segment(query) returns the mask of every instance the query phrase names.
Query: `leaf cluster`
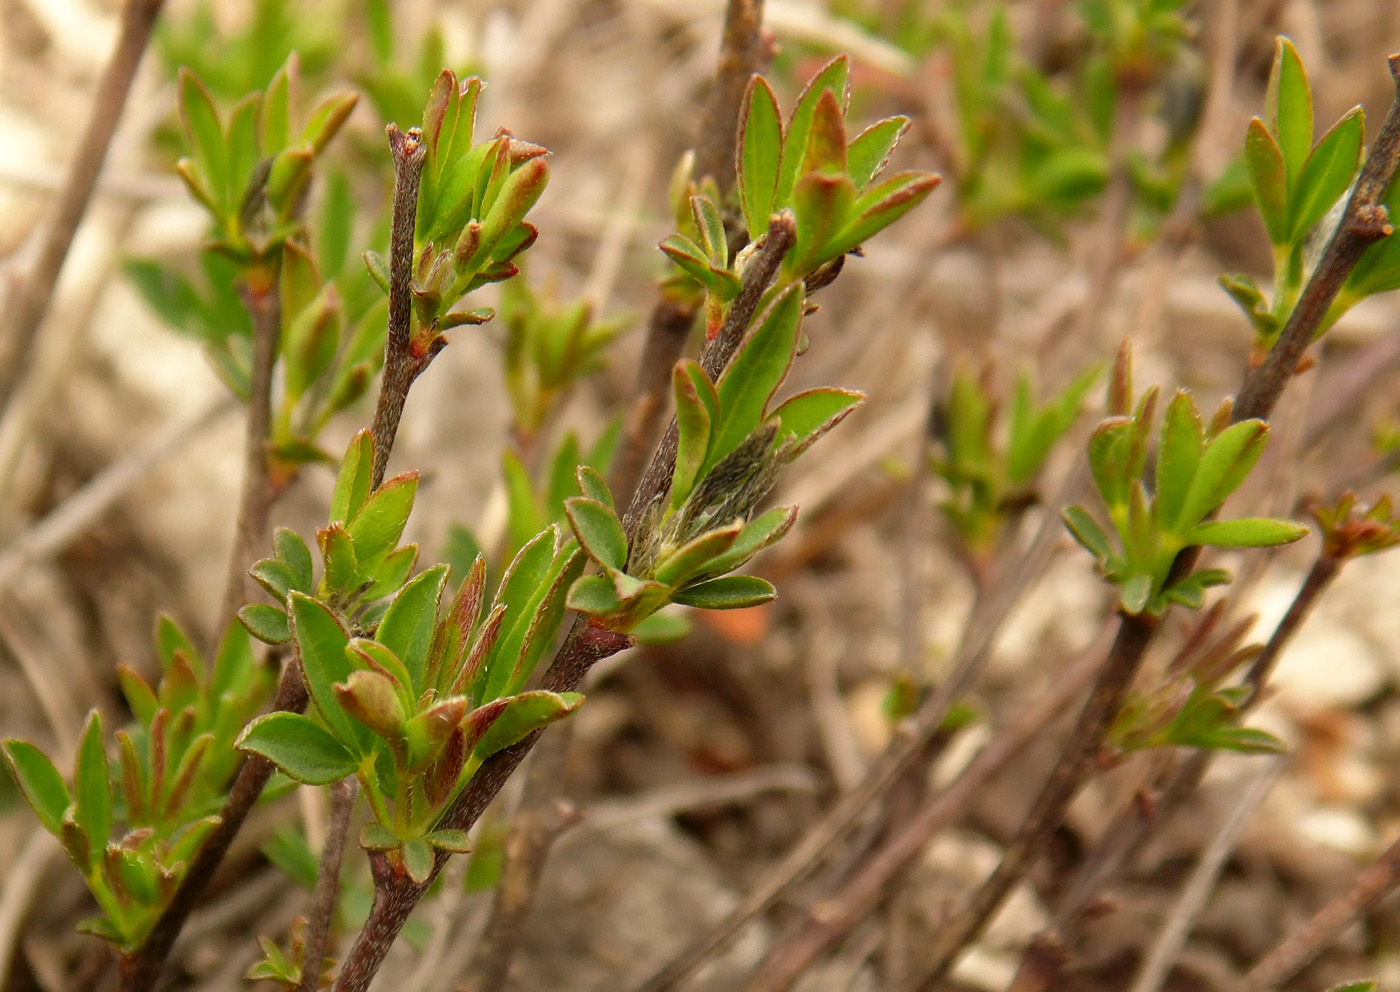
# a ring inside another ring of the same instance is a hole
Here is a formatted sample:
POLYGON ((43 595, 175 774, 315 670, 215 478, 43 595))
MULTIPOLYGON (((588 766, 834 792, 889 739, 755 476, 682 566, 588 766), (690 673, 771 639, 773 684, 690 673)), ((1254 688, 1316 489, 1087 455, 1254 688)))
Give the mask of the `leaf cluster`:
POLYGON ((93 710, 84 726, 71 781, 65 781, 47 755, 27 741, 10 739, 3 746, 4 757, 25 799, 43 826, 59 839, 73 864, 80 870, 103 915, 82 925, 127 952, 138 948, 175 891, 190 860, 220 821, 217 815, 238 760, 232 744, 246 722, 266 703, 271 691, 270 673, 255 660, 246 632, 232 624, 211 663, 205 661, 174 622, 165 616, 157 623, 156 644, 163 674, 156 689, 130 667, 119 668, 121 685, 136 722, 116 733, 117 761, 114 769, 108 755, 99 714, 93 710))
POLYGON ((1148 473, 1149 445, 1156 420, 1157 388, 1148 389, 1130 414, 1131 372, 1127 349, 1121 350, 1109 391, 1109 410, 1116 414, 1100 423, 1089 441, 1089 458, 1093 479, 1117 539, 1116 546, 1092 516, 1080 506, 1067 507, 1061 515, 1077 541, 1095 555, 1104 578, 1119 587, 1119 608, 1129 614, 1161 615, 1172 602, 1199 608, 1205 588, 1228 582, 1228 574, 1218 569, 1198 569, 1185 576, 1170 576, 1178 554, 1189 546, 1267 547, 1299 540, 1308 529, 1291 521, 1260 518, 1215 521, 1218 508, 1247 478, 1267 444, 1268 425, 1259 419, 1229 423, 1230 405, 1224 405, 1207 426, 1188 393, 1179 390, 1167 405, 1158 436, 1155 469, 1148 473))
POLYGON ((1053 449, 1077 420, 1086 394, 1101 371, 1098 367, 1088 371, 1043 405, 1035 403, 1030 374, 1022 372, 1018 379, 1004 423, 989 377, 964 366, 955 371, 946 400, 936 409, 935 434, 940 449, 932 459, 932 471, 947 483, 950 493, 939 505, 970 556, 980 559, 993 554, 1008 521, 1020 510, 1036 502, 1035 482, 1053 449))
POLYGON ((628 632, 668 602, 713 609, 741 608, 770 600, 776 593, 766 579, 729 574, 786 533, 796 518, 795 507, 776 508, 750 520, 760 500, 769 491, 781 466, 800 454, 864 400, 860 393, 832 388, 810 389, 774 406, 773 398, 787 375, 797 351, 804 300, 803 286, 796 282, 780 294, 766 315, 743 341, 717 383, 696 362, 684 359, 675 366, 672 379, 677 411, 678 445, 669 493, 650 507, 638 530, 638 542, 631 548, 605 482, 587 469, 578 474, 584 495, 565 501, 569 521, 584 550, 601 571, 580 579, 569 594, 568 605, 607 629, 628 632))

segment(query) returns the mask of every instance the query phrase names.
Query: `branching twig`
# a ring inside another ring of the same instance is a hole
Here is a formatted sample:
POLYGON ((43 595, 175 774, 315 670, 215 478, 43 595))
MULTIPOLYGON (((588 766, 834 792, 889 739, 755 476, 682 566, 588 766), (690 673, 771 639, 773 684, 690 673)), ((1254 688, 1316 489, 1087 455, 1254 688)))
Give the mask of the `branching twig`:
POLYGON ((1371 147, 1342 218, 1277 341, 1263 362, 1245 375, 1235 406, 1236 419, 1266 418, 1292 375, 1336 296, 1367 247, 1395 231, 1382 199, 1400 161, 1400 53, 1389 56, 1389 65, 1398 93, 1371 147))
MULTIPOLYGON (((191 862, 174 894, 139 950, 121 960, 121 992, 150 992, 173 945, 204 889, 225 856, 232 842, 275 769, 271 761, 256 755, 248 755, 243 761, 220 813, 220 821, 191 862)), ((293 659, 283 670, 273 708, 280 711, 300 712, 306 707, 307 695, 299 663, 293 659)))
POLYGON ((445 342, 439 337, 430 349, 419 355, 413 354, 411 281, 412 277, 417 204, 422 170, 426 155, 420 128, 410 128, 406 135, 396 124, 389 124, 387 131, 395 172, 390 250, 390 279, 387 339, 381 389, 372 427, 375 455, 372 486, 377 487, 383 480, 410 387, 445 342))
POLYGON ((1031 740, 1062 713, 1101 664, 1101 644, 1086 652, 1079 662, 1055 681, 1053 688, 1029 706, 973 759, 948 787, 930 800, 867 860, 837 894, 810 907, 797 929, 780 939, 769 951, 763 964, 745 986, 745 992, 778 992, 791 986, 819 955, 847 935, 856 924, 867 919, 891 884, 938 830, 945 828, 966 810, 968 802, 1011 760, 1022 753, 1031 740))
POLYGON ((319 989, 324 959, 327 955, 329 937, 339 895, 339 876, 351 818, 358 792, 354 778, 347 778, 331 785, 326 835, 321 854, 311 913, 309 917, 302 957, 301 976, 296 992, 315 992, 319 989))
MULTIPOLYGON (((425 885, 416 885, 407 875, 395 871, 383 854, 373 854, 370 861, 375 882, 375 896, 370 915, 347 955, 346 961, 333 987, 333 992, 365 992, 412 910, 447 861, 447 855, 438 855, 432 876, 425 885)), ((719 335, 707 350, 707 356, 722 368, 737 348, 763 294, 795 238, 795 222, 788 212, 773 216, 766 245, 746 268, 743 289, 732 305, 725 326, 729 333, 719 335)), ((633 644, 632 637, 595 627, 580 616, 570 630, 541 683, 542 689, 558 692, 575 690, 594 664, 633 644)), ((540 730, 487 760, 441 820, 441 828, 469 830, 539 738, 540 730)), ((676 453, 677 433, 674 423, 657 450, 624 520, 630 540, 634 537, 644 509, 667 492, 676 453)))
POLYGON ((1237 992, 1269 992, 1296 974, 1338 935, 1400 886, 1400 840, 1396 840, 1371 866, 1361 872, 1347 891, 1333 898, 1309 920, 1264 956, 1247 974, 1238 987, 1237 992))
POLYGON ((138 67, 164 0, 128 0, 124 7, 117 46, 99 81, 94 106, 60 195, 52 225, 34 269, 14 294, 4 348, 4 360, 0 362, 0 407, 6 406, 32 361, 33 346, 75 234, 88 205, 138 67))

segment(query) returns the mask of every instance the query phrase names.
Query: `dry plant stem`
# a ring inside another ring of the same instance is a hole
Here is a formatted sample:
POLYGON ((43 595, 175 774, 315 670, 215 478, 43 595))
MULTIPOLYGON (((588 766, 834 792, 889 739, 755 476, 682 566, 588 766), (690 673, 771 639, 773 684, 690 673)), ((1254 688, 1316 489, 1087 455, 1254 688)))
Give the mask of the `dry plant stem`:
POLYGON ((411 128, 406 135, 393 123, 386 128, 395 171, 390 249, 390 278, 387 338, 381 388, 371 431, 374 443, 373 487, 377 487, 383 480, 409 390, 417 377, 429 364, 436 352, 431 350, 421 355, 413 355, 411 278, 413 270, 416 215, 421 176, 426 154, 419 128, 411 128))
POLYGON ((1275 755, 1264 759, 1264 766, 1241 795, 1226 821, 1215 833, 1173 906, 1170 915, 1159 931, 1128 992, 1157 992, 1162 987, 1190 932, 1191 926, 1214 889, 1226 860, 1251 817, 1265 797, 1284 767, 1284 757, 1275 755))
POLYGON ((733 186, 736 175, 735 138, 741 102, 751 76, 758 70, 762 45, 761 34, 764 0, 729 0, 727 8, 716 75, 703 116, 698 141, 695 173, 698 178, 713 177, 722 192, 728 192, 733 186))
POLYGON ((355 780, 349 777, 331 785, 326 836, 322 850, 303 951, 301 979, 296 992, 314 992, 319 989, 323 962, 327 954, 330 933, 339 893, 339 877, 351 817, 358 794, 355 780))
MULTIPOLYGON (((370 915, 352 945, 332 992, 365 992, 411 912, 433 879, 421 886, 396 871, 380 853, 370 856, 376 891, 370 915)), ((722 369, 738 346, 762 296, 795 240, 795 222, 790 212, 785 211, 772 217, 765 246, 746 268, 743 288, 731 307, 721 334, 708 346, 702 360, 722 369)), ((633 637, 594 627, 581 617, 576 620, 539 687, 554 692, 575 691, 593 665, 635 643, 633 637)), ((537 741, 539 731, 488 759, 440 821, 441 828, 469 830, 537 741)), ((646 507, 666 494, 676 452, 677 434, 674 423, 657 450, 625 517, 630 542, 646 507)), ((433 878, 441 871, 448 858, 440 853, 435 862, 433 878)))
MULTIPOLYGON (((864 813, 879 800, 940 729, 954 702, 968 690, 987 662, 998 630, 1033 580, 1042 573, 1051 558, 1060 533, 1059 519, 1048 514, 1029 545, 992 594, 983 599, 966 625, 952 674, 899 730, 887 748, 871 766, 859 786, 842 797, 776 866, 769 870, 734 909, 648 979, 636 992, 665 992, 678 986, 712 955, 730 944, 750 921, 774 905, 782 895, 808 875, 822 859, 828 856, 864 813)), ((1056 503, 1072 502, 1087 480, 1087 462, 1080 462, 1056 503)))
POLYGON ((948 787, 923 805, 911 819, 877 849, 835 895, 811 906, 797 928, 780 939, 769 951, 764 962, 745 987, 745 992, 775 992, 789 988, 822 953, 835 945, 872 912, 889 888, 935 833, 953 823, 988 780, 1025 749, 1032 739, 1060 716, 1101 664, 1102 645, 1096 645, 1056 681, 1051 690, 1027 707, 978 754, 948 787))
POLYGON ((1342 219, 1295 306, 1276 344, 1260 365, 1246 374, 1235 405, 1235 420, 1267 416, 1316 335, 1316 331, 1353 268, 1369 245, 1392 234, 1394 228, 1382 201, 1385 191, 1400 164, 1400 53, 1389 56, 1389 67, 1398 92, 1370 149, 1342 219))
MULTIPOLYGON (((180 884, 140 949, 120 960, 120 992, 150 992, 173 945, 208 882, 226 855, 231 844, 275 769, 271 762, 261 756, 249 755, 243 761, 220 813, 220 823, 210 835, 190 864, 180 884)), ((273 707, 277 711, 301 712, 307 704, 307 695, 299 663, 290 660, 283 670, 273 707)))
POLYGON ((1106 729, 1120 708, 1160 621, 1149 615, 1123 615, 1108 656, 1063 751, 1016 837, 1012 840, 998 866, 965 907, 940 932, 934 942, 922 989, 933 990, 947 973, 961 950, 980 936, 1007 894, 1025 875, 1051 835, 1057 829, 1068 806, 1092 768, 1106 729))
POLYGON ((264 541, 274 495, 270 478, 268 445, 272 415, 272 378, 279 346, 281 317, 279 281, 269 263, 253 271, 258 284, 241 287, 241 295, 252 320, 253 347, 245 441, 242 487, 234 539, 230 554, 223 604, 215 638, 246 601, 247 571, 264 541))
POLYGON ((4 342, 4 359, 0 363, 0 407, 7 406, 14 391, 29 368, 38 331, 51 302, 58 278, 78 227, 88 205, 137 70, 164 0, 128 0, 123 10, 117 46, 98 83, 95 103, 62 189, 50 229, 33 271, 15 291, 4 342))
POLYGON ((469 992, 495 992, 504 987, 511 963, 518 949, 548 855, 556 839, 581 817, 572 804, 558 798, 565 775, 565 768, 575 725, 573 721, 566 721, 537 745, 527 767, 521 809, 515 818, 507 842, 502 877, 494 892, 491 912, 463 986, 469 992))
POLYGON ((1367 913, 1400 886, 1400 838, 1370 866, 1362 871, 1348 890, 1330 901, 1309 920, 1262 958, 1246 975, 1237 987, 1236 992, 1269 992, 1295 975, 1336 937, 1356 920, 1367 913))

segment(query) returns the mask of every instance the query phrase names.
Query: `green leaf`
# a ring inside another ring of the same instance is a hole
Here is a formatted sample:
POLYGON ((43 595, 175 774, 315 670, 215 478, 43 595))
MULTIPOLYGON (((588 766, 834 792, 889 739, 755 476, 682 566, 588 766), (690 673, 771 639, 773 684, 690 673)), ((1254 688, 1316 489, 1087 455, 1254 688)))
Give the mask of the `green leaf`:
POLYGON ((292 636, 288 615, 281 609, 265 604, 251 604, 243 607, 237 612, 238 619, 252 636, 265 643, 273 645, 286 643, 292 636))
POLYGON ((823 264, 843 254, 848 240, 843 230, 852 216, 856 197, 855 188, 849 177, 820 171, 802 175, 793 191, 793 207, 797 221, 797 235, 794 248, 783 261, 784 271, 805 277, 823 264))
POLYGON ((1179 527, 1193 527, 1223 503, 1243 482, 1263 452, 1268 440, 1268 425, 1259 420, 1248 420, 1230 426, 1209 443, 1202 456, 1178 517, 1179 527))
POLYGON ((582 497, 575 497, 565 501, 565 511, 573 531, 589 557, 605 568, 621 569, 625 566, 628 554, 628 542, 621 523, 611 508, 598 501, 582 497))
POLYGON ((795 354, 799 334, 804 298, 801 284, 794 284, 783 291, 773 304, 762 322, 745 340, 717 384, 720 414, 701 478, 721 459, 730 453, 761 424, 770 399, 785 377, 795 354))
POLYGON ((1107 536, 1095 520, 1082 508, 1076 505, 1063 508, 1061 514, 1062 518, 1074 538, 1101 562, 1111 558, 1112 549, 1107 536))
POLYGON ((474 753, 478 759, 484 759, 518 742, 537 730, 573 712, 582 704, 584 697, 578 693, 556 693, 540 690, 535 690, 518 694, 508 699, 504 708, 475 746, 474 753))
POLYGON ((193 644, 169 614, 161 613, 157 619, 155 636, 157 653, 163 671, 169 672, 175 660, 177 653, 183 653, 188 659, 198 659, 199 655, 193 644))
POLYGON ((27 741, 11 739, 4 742, 3 751, 7 765, 25 800, 45 828, 56 836, 60 835, 63 816, 72 802, 67 787, 62 777, 46 755, 27 741))
POLYGON ((1270 134, 1263 121, 1256 117, 1250 123, 1245 140, 1245 156, 1255 200, 1273 246, 1288 245, 1289 223, 1287 169, 1283 153, 1274 137, 1270 134))
POLYGON ((722 217, 714 202, 707 197, 698 195, 691 198, 691 205, 698 232, 701 236, 704 251, 710 263, 720 268, 727 268, 729 256, 726 234, 722 217))
POLYGON ((309 548, 297 532, 285 527, 277 527, 274 533, 274 548, 276 556, 289 570, 293 579, 292 588, 309 593, 313 583, 313 561, 309 548))
POLYGON ((362 849, 370 851, 385 851, 394 849, 400 846, 402 841, 391 829, 379 823, 371 821, 364 824, 360 831, 359 845, 362 849))
POLYGON ((180 68, 178 84, 178 100, 181 120, 197 166, 217 208, 216 215, 221 221, 232 213, 229 168, 222 126, 211 97, 201 81, 188 68, 180 68))
POLYGON ((791 458, 802 452, 865 401, 865 395, 857 391, 834 388, 817 388, 798 393, 785 401, 771 414, 779 420, 778 444, 791 443, 787 456, 791 458))
POLYGON ((323 583, 331 592, 349 596, 361 584, 360 568, 353 544, 343 524, 336 522, 317 532, 317 539, 322 552, 324 565, 323 583))
POLYGON ((376 633, 376 640, 394 654, 402 663, 410 678, 408 686, 415 696, 423 690, 423 677, 434 636, 437 617, 437 607, 448 572, 448 565, 438 565, 421 573, 402 588, 382 619, 376 633))
POLYGON ((863 190, 883 171, 899 141, 909 128, 910 120, 902 115, 882 120, 868 127, 853 139, 848 150, 848 172, 858 190, 863 190))
POLYGON ((576 477, 580 491, 583 496, 601 503, 615 511, 615 506, 612 494, 603 476, 594 468, 589 465, 581 465, 577 467, 576 477))
POLYGON ((289 568, 280 561, 274 558, 258 561, 247 573, 253 578, 277 601, 283 601, 295 585, 295 578, 289 568))
POLYGON ((431 876, 435 861, 435 854, 429 843, 423 837, 414 837, 406 840, 400 850, 400 854, 405 870, 410 878, 418 885, 424 885, 431 876))
POLYGON ((349 640, 349 634, 334 613, 321 603, 295 591, 289 599, 293 628, 309 694, 336 737, 358 756, 368 755, 370 742, 367 730, 349 716, 336 700, 333 685, 347 681, 353 668, 345 650, 349 640))
POLYGON ((782 129, 776 97, 768 83, 759 75, 750 80, 739 125, 737 170, 740 201, 751 242, 767 230, 769 217, 774 209, 774 196, 782 151, 782 129))
POLYGON ((760 551, 779 540, 790 530, 797 518, 798 512, 795 506, 772 508, 748 523, 727 551, 711 559, 702 574, 706 576, 717 576, 741 567, 750 560, 760 551))
POLYGON ((439 829, 432 831, 425 835, 425 840, 436 849, 451 853, 465 854, 471 852, 471 844, 468 835, 465 831, 452 829, 439 829))
POLYGON ((680 613, 663 610, 646 617, 631 629, 639 644, 652 645, 661 645, 673 643, 684 638, 691 632, 692 626, 688 619, 680 613))
POLYGON ((94 709, 87 718, 75 759, 72 819, 88 839, 93 857, 100 857, 112 829, 112 799, 110 787, 110 770, 104 747, 100 716, 94 709))
POLYGON ((566 601, 568 608, 589 616, 604 618, 618 613, 624 606, 616 591, 613 582, 603 575, 593 574, 581 577, 571 586, 566 601))
POLYGON ((848 211, 851 220, 827 243, 826 253, 832 257, 851 251, 897 220, 928 196, 942 182, 937 174, 910 170, 897 173, 860 195, 848 211))
POLYGON ((304 784, 323 785, 338 781, 356 773, 359 763, 355 756, 328 731, 306 715, 288 712, 275 712, 254 718, 235 742, 239 750, 258 754, 273 762, 284 774, 304 784))
POLYGON ((384 482, 363 504, 348 523, 347 531, 355 547, 357 561, 363 563, 372 562, 393 550, 401 537, 414 503, 419 482, 419 473, 411 471, 384 482))
POLYGON ((1260 518, 1243 518, 1225 521, 1215 521, 1198 524, 1187 536, 1189 544, 1221 547, 1268 547, 1295 542, 1310 533, 1307 527, 1287 520, 1260 518))
POLYGON ((330 521, 347 524, 354 519, 369 498, 374 456, 372 439, 369 430, 361 430, 351 441, 338 473, 331 501, 330 521))
POLYGON ((261 117, 261 146, 265 154, 272 154, 288 146, 290 142, 290 81, 293 70, 294 56, 290 58, 279 68, 270 81, 265 91, 261 117))
POLYGON ((729 575, 701 582, 676 592, 672 597, 673 602, 688 606, 707 609, 735 609, 756 606, 773 600, 776 596, 776 590, 771 583, 759 577, 743 575, 729 575))
POLYGON ((1327 992, 1376 992, 1379 984, 1373 980, 1361 980, 1341 984, 1328 989, 1327 992))
POLYGON ((1131 615, 1141 614, 1147 607, 1152 594, 1153 580, 1151 575, 1144 573, 1136 573, 1127 578, 1122 584, 1120 594, 1120 604, 1123 611, 1131 615))
POLYGON ((718 399, 713 385, 698 364, 690 360, 684 360, 673 368, 672 381, 679 438, 671 491, 671 509, 677 509, 691 493, 706 459, 714 425, 710 411, 718 409, 718 399))
POLYGON ((1154 509, 1158 522, 1165 532, 1175 533, 1191 485, 1196 473, 1204 447, 1204 426, 1194 403, 1185 391, 1178 390, 1168 405, 1162 423, 1155 476, 1156 486, 1154 509))
POLYGON ((670 587, 677 587, 705 570, 712 560, 730 550, 744 528, 744 521, 736 520, 726 526, 713 529, 697 536, 679 547, 669 549, 657 560, 654 576, 656 580, 670 587))
POLYGON ((1275 58, 1266 96, 1266 114, 1271 131, 1275 134, 1286 165, 1289 191, 1294 190, 1313 143, 1313 114, 1311 90, 1299 54, 1289 39, 1280 36, 1276 43, 1275 58))
POLYGON ((1358 106, 1350 111, 1327 132, 1308 157, 1291 199, 1291 240, 1296 244, 1319 222, 1346 192, 1357 172, 1364 143, 1364 111, 1358 106))
POLYGON ((847 142, 842 102, 831 89, 823 89, 819 96, 813 110, 812 119, 801 167, 802 176, 820 173, 835 176, 847 176, 847 142))
POLYGON ((843 55, 832 60, 810 80, 799 97, 786 127, 774 203, 778 207, 789 206, 805 158, 817 104, 824 91, 830 90, 836 95, 839 107, 844 111, 849 95, 848 78, 850 57, 843 55))
POLYGON ((1224 726, 1215 728, 1199 734, 1194 741, 1194 746, 1207 748, 1228 750, 1250 754, 1287 754, 1289 750, 1288 745, 1271 733, 1256 728, 1224 726))
POLYGON ((389 742, 396 756, 403 757, 401 746, 408 714, 399 697, 399 689, 394 680, 378 671, 370 670, 359 670, 351 673, 345 683, 338 683, 332 687, 338 703, 353 718, 389 742))

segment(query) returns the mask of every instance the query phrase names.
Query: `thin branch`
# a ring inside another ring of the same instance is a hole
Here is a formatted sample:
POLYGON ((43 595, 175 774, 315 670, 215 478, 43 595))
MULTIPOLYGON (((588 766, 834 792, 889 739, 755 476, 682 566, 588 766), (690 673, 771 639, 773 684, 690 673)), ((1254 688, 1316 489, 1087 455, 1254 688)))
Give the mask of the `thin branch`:
POLYGON ((1237 419, 1266 418, 1289 381, 1341 288, 1367 248, 1395 231, 1383 201, 1385 192, 1400 163, 1400 53, 1389 55, 1389 67, 1398 92, 1370 149, 1342 219, 1288 319, 1277 342, 1261 364, 1246 374, 1235 406, 1237 419))
POLYGON ((699 178, 713 177, 722 192, 728 192, 733 186, 736 174, 735 141, 741 102, 751 76, 759 69, 762 47, 763 0, 728 0, 720 54, 715 77, 704 113, 697 142, 695 175, 699 178))
POLYGON ((4 361, 0 361, 0 407, 6 406, 31 364, 36 339, 79 224, 86 211, 141 60, 164 0, 128 0, 123 10, 117 45, 98 83, 95 102, 60 195, 52 225, 32 273, 16 290, 11 306, 11 317, 6 333, 4 361))
MULTIPOLYGON (((1049 514, 1027 548, 994 593, 966 625, 951 674, 900 729, 857 788, 842 796, 824 817, 805 832, 800 842, 776 865, 765 873, 736 907, 639 986, 636 992, 668 992, 690 976, 712 955, 729 945, 753 919, 771 907, 828 856, 867 810, 876 803, 921 753, 943 724, 955 701, 969 689, 990 657, 996 634, 1033 580, 1044 572, 1059 539, 1061 523, 1049 514)), ((1056 502, 1072 502, 1087 478, 1087 465, 1081 461, 1056 502)))
POLYGON ((338 900, 340 871, 352 814, 358 794, 357 781, 349 777, 331 785, 326 836, 323 844, 302 957, 301 976, 296 992, 316 992, 320 985, 324 961, 327 955, 330 931, 338 900))
POLYGON ((247 569, 254 561, 265 539, 274 493, 269 473, 269 441, 272 418, 272 381, 279 347, 281 324, 279 278, 274 267, 256 265, 246 277, 256 282, 240 286, 240 293, 252 319, 253 336, 249 399, 246 424, 242 488, 234 538, 230 552, 223 605, 219 618, 219 629, 230 622, 247 600, 247 569))
POLYGON ((1187 881, 1142 963, 1129 992, 1158 992, 1165 981, 1190 932, 1191 927, 1213 890, 1226 860, 1251 817, 1283 770, 1285 761, 1281 755, 1265 759, 1265 766, 1247 786, 1227 819, 1214 834, 1187 881))
POLYGON ((1264 956, 1246 975, 1237 988, 1237 992, 1270 992, 1299 972, 1337 936, 1359 918, 1365 915, 1400 886, 1400 839, 1396 840, 1373 864, 1361 872, 1347 891, 1333 898, 1310 919, 1264 956))
POLYGON ((477 953, 461 986, 470 992, 496 992, 504 986, 512 962, 518 949, 548 855, 556 839, 582 816, 572 804, 559 798, 575 724, 567 720, 537 746, 526 769, 521 808, 514 819, 506 845, 503 873, 494 893, 490 916, 477 946, 477 953))
POLYGON ((899 831, 883 843, 836 894, 809 907, 798 927, 775 943, 745 987, 745 992, 777 992, 789 988, 820 955, 846 936, 858 924, 869 917, 895 878, 899 877, 937 831, 945 828, 966 811, 967 805, 1006 764, 1022 753, 1034 738, 1059 717, 1101 665, 1102 645, 1098 645, 1055 681, 1052 689, 1030 704, 977 755, 948 787, 925 803, 899 831))
POLYGON ((1057 829, 1071 800, 1091 771, 1104 736, 1139 669, 1160 621, 1150 615, 1123 615, 1114 643, 1065 747, 1020 830, 1008 846, 998 866, 961 911, 936 936, 921 988, 932 991, 949 971, 961 950, 980 936, 1005 897, 1025 875, 1051 835, 1057 829))
MULTIPOLYGON (((188 866, 179 885, 141 947, 134 953, 121 959, 121 992, 150 992, 179 934, 207 884, 226 855, 233 840, 275 769, 271 761, 256 755, 248 755, 243 761, 220 813, 220 821, 188 866)), ((294 660, 284 666, 273 707, 277 711, 301 712, 307 704, 307 695, 299 663, 294 660)))
POLYGON ((415 356, 413 352, 411 279, 413 270, 416 215, 422 169, 426 158, 426 147, 422 142, 421 129, 413 127, 405 134, 395 123, 386 128, 395 171, 389 265, 390 273, 388 327, 382 383, 372 428, 375 451, 372 488, 376 488, 383 480, 410 387, 431 361, 435 351, 415 356))

